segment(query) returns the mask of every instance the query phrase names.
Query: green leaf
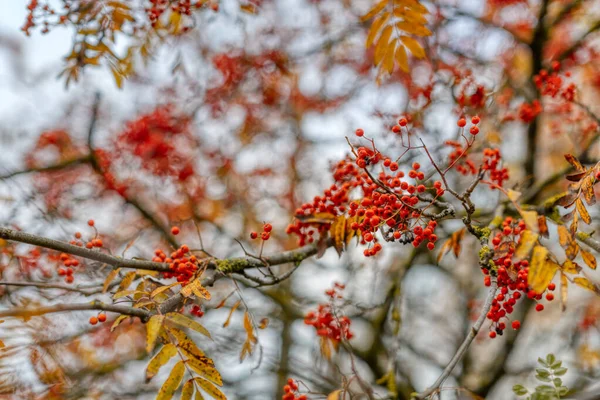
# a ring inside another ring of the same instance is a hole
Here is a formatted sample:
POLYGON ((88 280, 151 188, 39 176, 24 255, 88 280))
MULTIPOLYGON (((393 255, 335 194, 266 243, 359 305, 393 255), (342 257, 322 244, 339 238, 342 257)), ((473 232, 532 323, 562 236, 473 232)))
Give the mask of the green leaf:
POLYGON ((543 369, 536 369, 536 371, 537 375, 545 378, 549 377, 550 373, 547 370, 543 369))
POLYGON ((528 390, 522 385, 516 384, 518 385, 514 385, 512 389, 515 394, 519 396, 523 396, 527 394, 528 394, 528 390))
POLYGON ((554 371, 554 375, 557 376, 562 376, 566 374, 567 370, 567 368, 563 367, 561 368, 559 368, 554 371))
POLYGON ((538 363, 545 367, 549 367, 549 366, 546 362, 546 361, 541 358, 538 358, 538 363))
POLYGON ((546 356, 546 361, 548 365, 552 365, 556 360, 555 355, 551 353, 546 356))
POLYGON ((565 396, 569 391, 568 387, 562 386, 557 389, 560 396, 565 396))
POLYGON ((557 377, 553 379, 553 383, 555 387, 559 387, 562 386, 562 379, 557 377))
POLYGON ((547 385, 540 385, 536 387, 536 392, 542 394, 547 395, 555 393, 555 389, 553 386, 547 385))
POLYGON ((562 361, 557 361, 549 366, 551 367, 549 368, 555 369, 560 368, 562 364, 562 361))

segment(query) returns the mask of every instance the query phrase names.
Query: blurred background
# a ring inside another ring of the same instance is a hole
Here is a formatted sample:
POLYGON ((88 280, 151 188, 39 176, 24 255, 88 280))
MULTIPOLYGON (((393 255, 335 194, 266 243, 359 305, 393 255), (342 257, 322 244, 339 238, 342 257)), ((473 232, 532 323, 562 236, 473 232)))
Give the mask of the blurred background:
MULTIPOLYGON (((29 38, 21 30, 28 16, 29 1, 15 0, 0 4, 0 225, 63 240, 71 240, 75 232, 94 235, 86 220, 93 219, 106 247, 116 254, 151 259, 155 248, 170 249, 170 227, 177 224, 182 231, 177 240, 221 258, 260 252, 248 233, 261 230, 264 221, 274 225, 272 238, 264 244, 265 255, 297 247, 296 237, 284 233, 297 208, 332 185, 332 166, 351 152, 346 137, 355 143, 354 130, 361 127, 382 152, 394 158, 403 154, 402 144, 390 129, 400 117, 410 116, 415 137, 420 137, 442 164, 453 150, 443 142, 459 138, 456 121, 462 115, 479 115, 482 121, 474 152, 487 147, 500 147, 511 180, 504 186, 522 191, 534 187, 530 201, 536 204, 566 189, 564 153, 584 154, 583 163, 597 162, 598 37, 600 1, 554 0, 423 1, 432 35, 421 39, 427 59, 410 58, 410 71, 397 70, 381 79, 365 41, 372 22, 360 19, 375 3, 364 0, 227 0, 208 4, 186 20, 189 32, 150 38, 125 29, 117 34, 111 50, 122 58, 140 39, 152 42, 147 58, 135 56, 134 72, 118 88, 119 77, 104 64, 87 66, 66 86, 65 66, 78 38, 73 27, 53 26, 46 35, 34 27, 29 38), (549 68, 553 60, 561 61, 560 76, 576 87, 578 107, 539 91, 532 81, 541 68, 549 68), (88 161, 91 147, 102 153, 103 174, 88 161)), ((364 258, 363 246, 352 244, 340 257, 330 248, 322 258, 305 260, 289 279, 277 285, 257 288, 245 278, 217 281, 200 320, 210 331, 214 340, 193 336, 222 373, 228 399, 279 399, 288 377, 300 380, 312 393, 309 398, 322 399, 356 375, 373 387, 377 399, 406 399, 432 384, 449 361, 478 315, 487 291, 478 265, 478 242, 466 234, 459 257, 448 254, 438 262, 438 252, 389 242, 377 257, 364 258), (336 281, 345 284, 343 310, 352 320, 352 347, 339 349, 329 360, 324 359, 314 327, 304 324, 305 313, 328 301, 325 293, 336 281), (268 318, 268 326, 259 332, 259 350, 240 363, 240 351, 244 342, 243 309, 231 310, 240 298, 257 320, 268 318)), ((153 398, 167 375, 167 368, 146 384, 145 326, 124 321, 112 334, 109 325, 90 326, 87 321, 93 313, 84 311, 36 317, 25 321, 8 319, 0 325, 0 395, 9 398, 77 398, 122 399, 153 398)), ((563 382, 575 391, 571 398, 599 398, 600 302, 594 294, 571 284, 564 313, 558 301, 546 302, 544 313, 535 312, 529 300, 520 302, 513 315, 523 327, 490 341, 487 322, 464 359, 444 385, 440 398, 511 399, 515 383, 533 388, 537 359, 553 352, 569 369, 563 382)), ((0 309, 112 298, 100 291, 109 271, 96 263, 85 263, 74 275, 74 286, 91 292, 0 285, 0 309)), ((62 282, 55 259, 28 246, 1 243, 0 276, 3 282, 62 282)), ((500 192, 478 188, 473 195, 479 222, 487 225, 502 198, 500 192)), ((425 154, 416 148, 403 158, 405 168, 417 160, 428 174, 435 172, 425 154)), ((443 221, 439 234, 441 244, 463 225, 459 219, 443 221)), ((125 1, 141 21, 150 1, 125 1)), ((89 1, 47 1, 57 11, 89 1)), ((448 177, 452 186, 463 189, 470 181, 458 173, 448 177)), ((547 246, 560 254, 555 227, 551 226, 547 246)), ((585 270, 587 278, 600 283, 597 271, 585 270)), ((276 267, 279 274, 291 271, 293 266, 276 267)), ((588 208, 594 218, 598 213, 597 206, 588 208)), ((354 379, 355 398, 362 398, 354 379)))

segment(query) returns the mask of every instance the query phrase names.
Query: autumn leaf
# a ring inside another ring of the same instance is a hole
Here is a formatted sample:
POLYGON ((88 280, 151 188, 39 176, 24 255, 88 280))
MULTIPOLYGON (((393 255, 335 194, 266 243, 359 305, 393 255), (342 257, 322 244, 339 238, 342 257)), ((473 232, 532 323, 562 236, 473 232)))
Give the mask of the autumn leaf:
POLYGON ((183 352, 186 357, 196 359, 204 364, 213 365, 213 363, 211 359, 205 356, 205 353, 197 347, 195 343, 182 331, 178 329, 171 327, 167 326, 167 331, 177 339, 177 346, 179 350, 183 352))
POLYGON ((534 232, 539 232, 538 217, 538 213, 534 211, 528 211, 520 210, 520 213, 528 229, 534 232))
POLYGON ((440 250, 438 254, 437 263, 442 259, 444 255, 451 251, 452 251, 457 259, 460 254, 461 246, 460 242, 464 236, 466 229, 462 228, 452 234, 450 238, 444 243, 440 250))
POLYGON ((577 211, 582 219, 587 225, 591 224, 591 217, 581 199, 577 199, 575 203, 577 211))
POLYGON ((334 246, 339 256, 341 256, 342 252, 344 248, 347 222, 346 224, 346 217, 343 215, 341 215, 336 217, 331 226, 329 231, 330 235, 334 242, 334 246))
POLYGON ((194 380, 199 387, 206 393, 215 399, 220 400, 227 400, 226 396, 212 383, 204 379, 200 378, 195 378, 194 380))
POLYGON ((153 298, 163 292, 173 287, 182 284, 179 282, 174 282, 174 283, 167 285, 161 286, 157 288, 150 293, 150 297, 153 298))
POLYGON ((566 275, 562 273, 561 274, 561 288, 560 293, 561 307, 562 311, 566 311, 566 306, 568 291, 568 279, 566 275))
POLYGON ((584 261, 591 269, 595 270, 597 266, 597 261, 594 255, 589 252, 585 251, 584 249, 580 249, 580 252, 582 257, 584 261))
POLYGON ((338 389, 332 392, 328 395, 326 400, 340 400, 340 397, 343 391, 342 389, 338 389))
POLYGON ((194 381, 195 380, 191 379, 184 384, 182 389, 181 394, 180 400, 191 400, 192 397, 194 392, 194 381))
POLYGON ((118 287, 118 291, 121 291, 127 289, 131 284, 134 280, 136 276, 136 272, 135 271, 131 271, 126 274, 122 280, 118 287))
POLYGON ((171 312, 166 314, 167 321, 172 322, 178 325, 189 328, 206 336, 211 338, 209 331, 203 326, 199 323, 188 317, 182 314, 175 312, 171 312))
POLYGON ((147 331, 147 339, 146 352, 151 353, 154 348, 155 344, 160 332, 165 316, 161 315, 155 315, 150 318, 146 325, 147 331))
POLYGON ((172 398, 175 392, 179 386, 183 378, 185 371, 185 366, 183 361, 179 361, 174 367, 171 372, 169 376, 159 391, 157 396, 157 400, 168 400, 172 398))
POLYGON ((211 299, 211 295, 209 291, 204 287, 203 287, 201 283, 200 278, 196 278, 190 283, 183 287, 180 292, 184 297, 190 297, 193 293, 197 297, 204 299, 209 300, 211 299))
POLYGON ((530 230, 526 230, 521 232, 521 236, 519 244, 515 250, 514 257, 518 260, 526 258, 529 254, 538 240, 539 236, 538 234, 530 230))
POLYGON ((401 42, 405 45, 416 58, 420 59, 425 58, 426 55, 424 50, 418 41, 410 37, 406 36, 401 36, 400 38, 401 42))
POLYGON ((235 311, 239 306, 241 304, 241 300, 238 300, 231 308, 227 318, 226 320, 223 324, 223 328, 226 328, 230 323, 232 316, 235 311))
POLYGON ((116 318, 111 327, 110 330, 112 332, 120 325, 122 321, 129 317, 130 316, 124 315, 120 315, 120 316, 116 318))
POLYGON ((534 247, 531 258, 528 276, 528 285, 537 293, 543 293, 559 268, 558 264, 546 259, 549 251, 544 247, 539 245, 534 247))
POLYGON ((102 293, 106 293, 107 292, 110 285, 116 276, 119 274, 120 268, 116 268, 116 269, 111 270, 104 281, 102 293))
POLYGON ((573 282, 579 286, 591 291, 595 292, 596 294, 600 294, 600 288, 585 277, 574 277, 573 282))
POLYGON ((388 1, 389 0, 381 0, 365 14, 361 17, 361 21, 364 22, 372 18, 384 9, 388 1))
POLYGON ((209 380, 217 385, 222 386, 222 378, 219 372, 215 369, 213 365, 205 363, 196 359, 187 359, 187 365, 195 371, 200 376, 209 380))
POLYGON ((561 266, 561 270, 566 273, 575 274, 579 273, 581 271, 581 267, 576 263, 570 260, 566 260, 561 266))
POLYGON ((576 170, 580 172, 585 171, 585 169, 583 166, 576 157, 570 154, 565 154, 564 156, 567 162, 573 166, 576 170))
POLYGON ((151 359, 146 369, 146 382, 150 381, 158 372, 162 366, 164 366, 171 358, 177 354, 177 347, 173 344, 169 343, 162 347, 160 351, 151 359))

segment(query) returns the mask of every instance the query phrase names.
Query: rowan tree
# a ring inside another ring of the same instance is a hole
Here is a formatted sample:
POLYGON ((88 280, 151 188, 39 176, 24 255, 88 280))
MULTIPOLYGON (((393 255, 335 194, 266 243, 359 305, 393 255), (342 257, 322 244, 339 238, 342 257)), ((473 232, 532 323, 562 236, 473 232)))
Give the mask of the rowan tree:
POLYGON ((599 123, 599 2, 592 0, 488 0, 467 2, 412 0, 318 0, 291 2, 256 0, 28 0, 20 32, 6 30, 0 43, 5 49, 6 99, 28 99, 3 102, 0 208, 0 391, 9 398, 115 398, 314 399, 597 398, 600 367, 600 277, 596 272, 598 251, 599 123), (34 45, 56 47, 56 65, 35 67, 24 49, 34 45))

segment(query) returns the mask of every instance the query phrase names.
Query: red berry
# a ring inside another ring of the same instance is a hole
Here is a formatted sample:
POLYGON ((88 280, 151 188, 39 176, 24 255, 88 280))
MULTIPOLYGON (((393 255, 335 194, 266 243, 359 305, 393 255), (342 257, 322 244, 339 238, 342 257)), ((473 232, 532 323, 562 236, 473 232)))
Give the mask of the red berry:
POLYGON ((466 125, 466 120, 463 118, 462 118, 458 120, 457 125, 462 128, 463 127, 466 125))
POLYGON ((489 337, 493 339, 494 338, 496 337, 496 332, 494 331, 490 331, 489 333, 489 337))
POLYGON ((435 247, 435 243, 431 242, 430 241, 427 245, 427 247, 429 250, 433 250, 435 247))
POLYGON ((542 304, 540 304, 538 303, 535 308, 536 310, 536 311, 540 312, 544 309, 544 305, 542 304))
POLYGON ((178 235, 180 233, 180 229, 176 226, 171 228, 171 233, 174 235, 178 235))
POLYGON ((261 239, 264 240, 264 241, 269 240, 270 236, 269 232, 263 232, 261 235, 261 239))
POLYGON ((92 325, 96 325, 98 322, 99 321, 97 317, 93 316, 91 318, 90 316, 89 323, 92 325))
POLYGON ((272 230, 272 225, 268 223, 266 223, 265 225, 264 223, 263 230, 265 232, 271 232, 272 230))
POLYGON ((477 135, 479 132, 479 128, 476 126, 472 126, 470 129, 470 133, 473 135, 477 135))
POLYGON ((358 130, 357 128, 355 132, 356 136, 361 137, 364 135, 364 130, 359 128, 358 130))
POLYGON ((251 239, 256 239, 258 237, 258 233, 256 232, 251 232, 250 235, 251 239))
POLYGON ((554 300, 554 294, 552 293, 547 293, 546 296, 546 300, 550 301, 554 300))
POLYGON ((480 122, 480 118, 477 116, 473 116, 471 120, 472 124, 476 124, 475 125, 479 123, 480 122))
POLYGON ((364 235, 364 240, 367 242, 371 242, 373 240, 373 236, 372 233, 368 232, 364 235))
POLYGON ((512 322, 512 327, 514 330, 518 330, 520 327, 520 322, 517 320, 516 320, 512 322))
POLYGON ((553 291, 554 291, 556 287, 555 283, 550 283, 548 286, 548 290, 553 291))
POLYGON ((91 220, 87 220, 89 221, 87 222, 90 227, 92 227, 96 224, 95 223, 93 219, 89 219, 91 220))
POLYGON ((71 275, 69 275, 65 277, 65 282, 68 284, 73 283, 74 279, 75 278, 71 275))
POLYGON ((398 122, 399 125, 402 126, 406 126, 408 121, 407 120, 406 118, 401 118, 398 122))
POLYGON ((103 323, 104 322, 105 322, 107 318, 106 315, 107 314, 102 313, 98 315, 98 321, 103 323))

